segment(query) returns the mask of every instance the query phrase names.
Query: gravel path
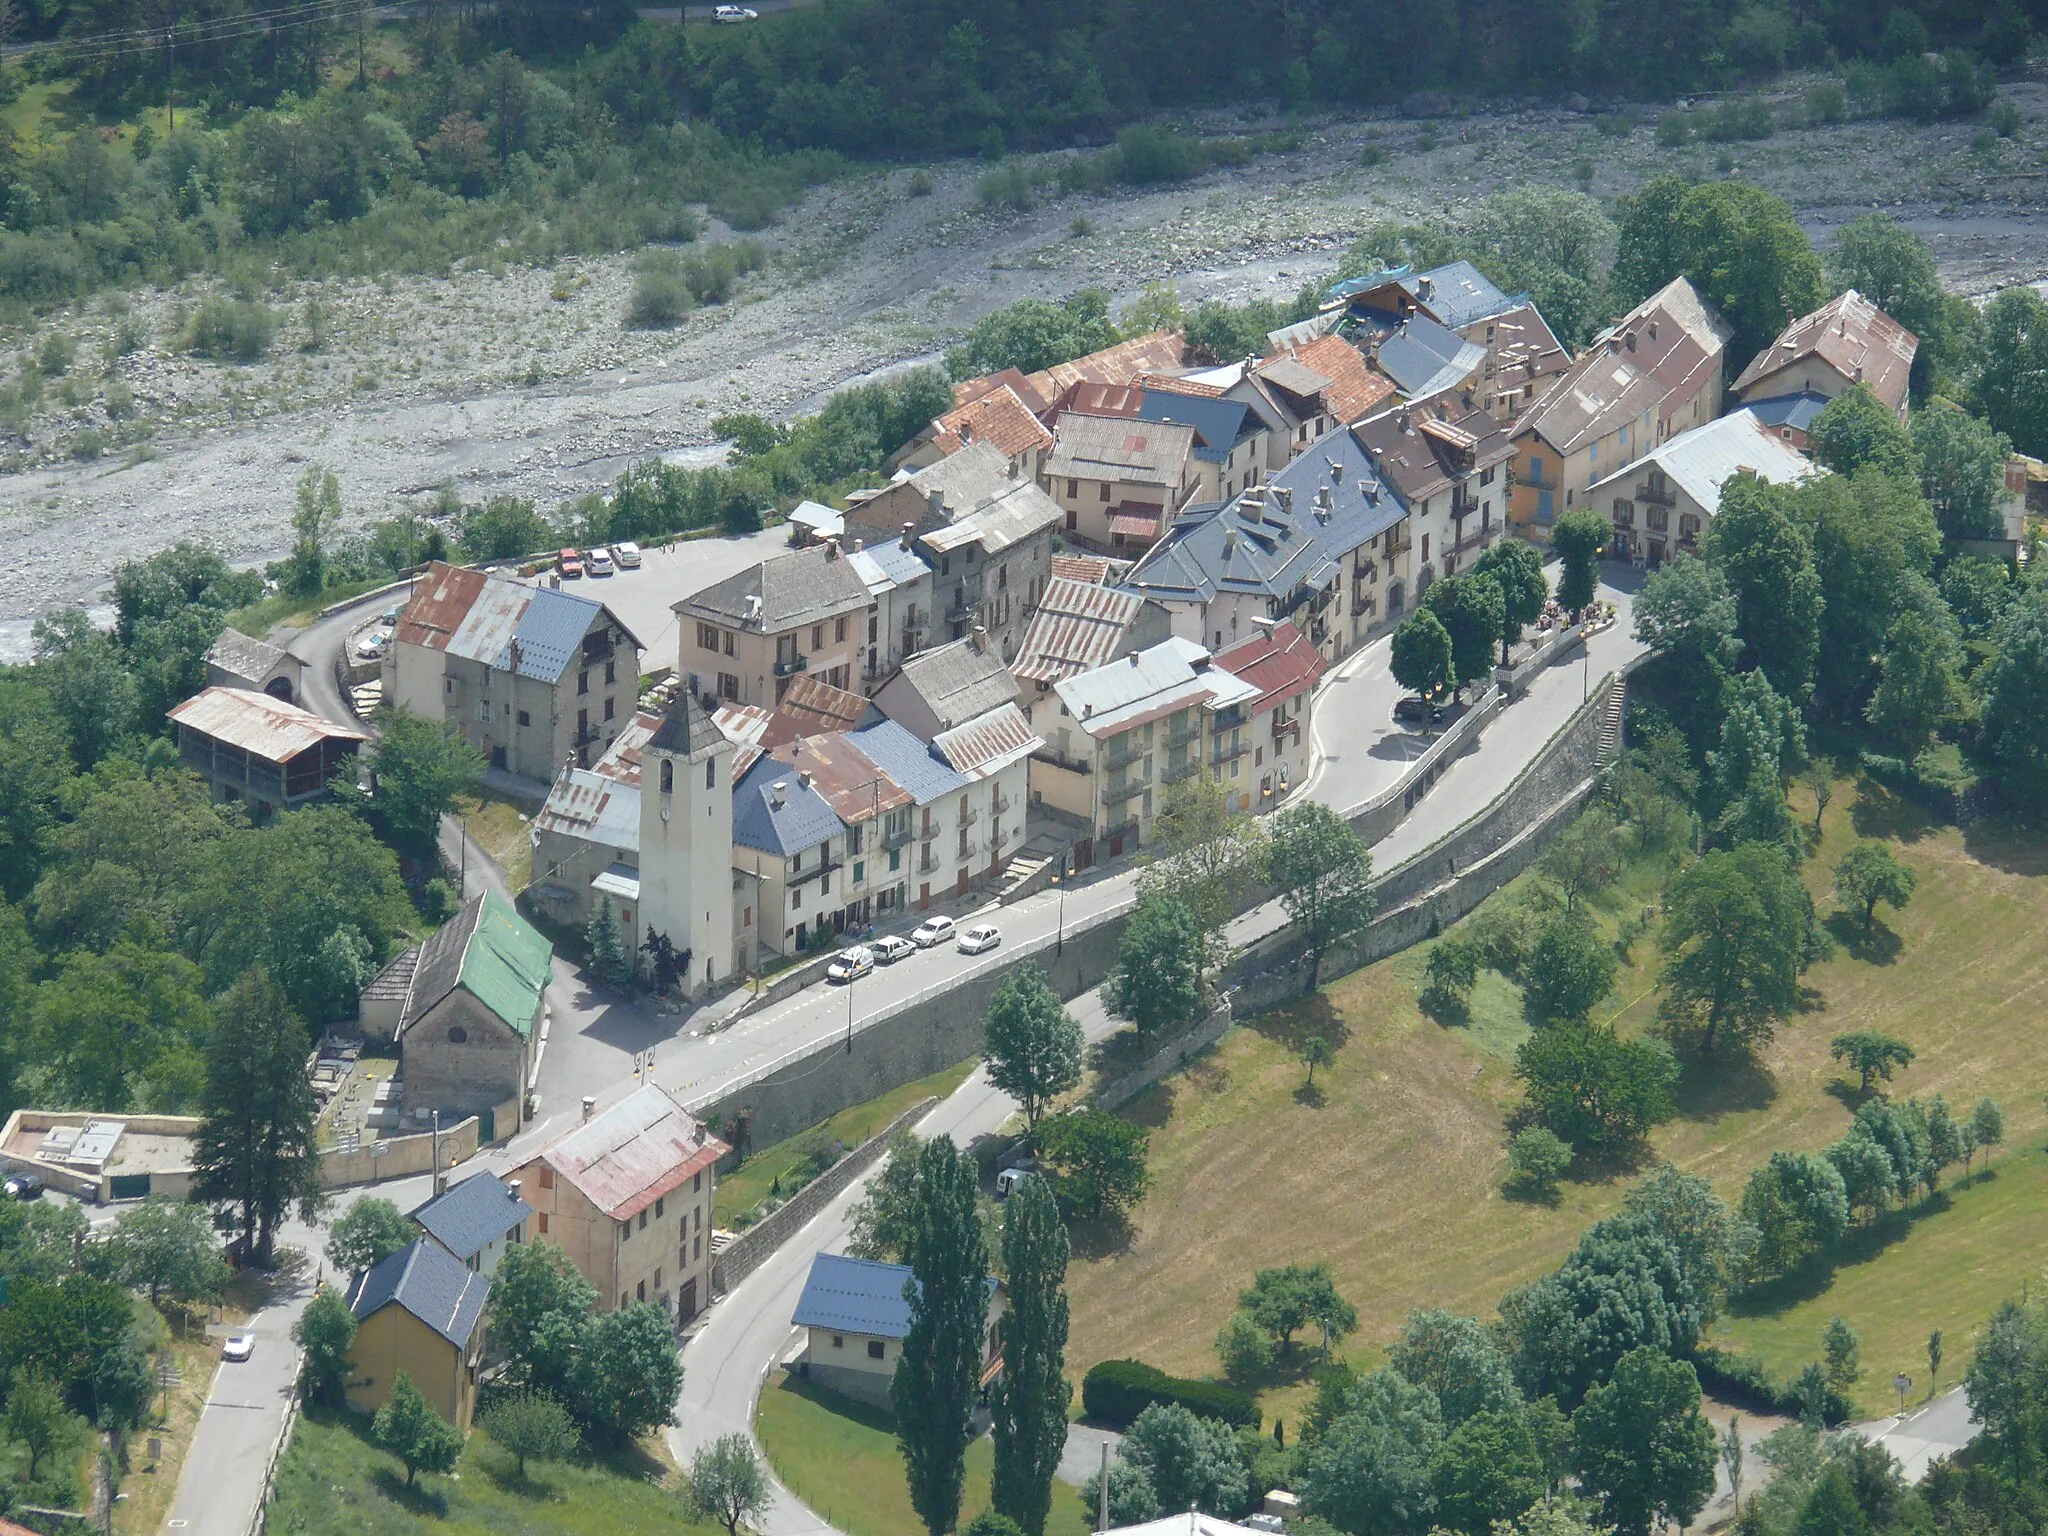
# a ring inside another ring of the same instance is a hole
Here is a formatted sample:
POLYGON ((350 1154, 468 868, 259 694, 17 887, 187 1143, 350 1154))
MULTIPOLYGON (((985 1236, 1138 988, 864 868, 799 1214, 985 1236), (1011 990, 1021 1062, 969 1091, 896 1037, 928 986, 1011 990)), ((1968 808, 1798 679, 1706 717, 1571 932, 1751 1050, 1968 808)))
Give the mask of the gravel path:
MULTIPOLYGON (((35 614, 100 598, 113 567, 184 537, 204 540, 238 563, 275 559, 286 547, 292 484, 309 461, 334 468, 357 523, 449 484, 471 500, 494 492, 530 496, 547 509, 605 484, 641 456, 710 463, 719 455, 708 424, 719 411, 799 412, 842 383, 929 357, 982 313, 1027 294, 1054 296, 1093 282, 1129 299, 1149 282, 1172 279, 1184 300, 1286 295, 1329 270, 1358 231, 1380 219, 1454 214, 1501 185, 1572 182, 1587 161, 1595 193, 1614 196, 1667 167, 1713 174, 1711 146, 1658 150, 1646 123, 1624 141, 1598 138, 1586 117, 1551 108, 1433 122, 1349 118, 1307 128, 1302 149, 1171 188, 1054 200, 1025 213, 980 209, 973 162, 935 167, 930 195, 912 196, 909 171, 868 174, 816 191, 771 236, 772 267, 671 333, 628 332, 619 324, 632 278, 625 256, 533 269, 468 269, 444 278, 299 284, 271 298, 283 321, 269 361, 245 369, 203 362, 176 350, 173 339, 205 285, 99 301, 0 337, 0 368, 30 355, 52 329, 78 338, 80 363, 47 400, 0 479, 0 660, 23 655, 35 614), (67 457, 86 426, 108 437, 105 456, 82 464, 67 457), (108 418, 104 393, 117 380, 133 397, 120 420, 108 418), (1387 156, 1372 170, 1359 163, 1368 144, 1387 156), (108 345, 125 328, 133 351, 108 345)), ((1821 240, 1868 204, 1844 205, 1841 189, 1853 185, 1928 236, 1950 284, 1975 294, 2048 272, 2048 217, 2033 201, 2040 185, 2015 174, 2048 139, 2048 89, 2010 87, 2027 118, 2018 142, 1977 151, 1971 125, 1848 124, 1732 147, 1735 170, 1786 194, 1821 240)))

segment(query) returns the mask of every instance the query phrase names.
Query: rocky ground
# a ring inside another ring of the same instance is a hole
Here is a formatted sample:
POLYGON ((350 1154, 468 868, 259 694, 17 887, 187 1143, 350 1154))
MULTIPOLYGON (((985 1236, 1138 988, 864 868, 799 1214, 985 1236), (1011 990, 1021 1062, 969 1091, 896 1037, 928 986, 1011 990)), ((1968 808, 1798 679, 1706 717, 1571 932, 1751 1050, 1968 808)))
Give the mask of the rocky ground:
POLYGON ((630 461, 656 453, 699 463, 717 455, 707 423, 720 410, 799 411, 845 381, 929 356, 983 312, 1027 294, 1058 295, 1089 282, 1130 298, 1150 282, 1171 278, 1184 300, 1286 295, 1331 268, 1358 230, 1385 217, 1452 216, 1499 187, 1541 181, 1617 196, 1662 169, 1738 173, 1781 192, 1820 240, 1870 205, 1889 207, 1929 239, 1951 286, 1976 295, 2048 274, 2048 213, 2034 166, 2048 135, 2048 87, 2008 86, 2025 119, 2017 139, 1984 143, 1975 124, 1854 123, 1785 133, 1762 143, 1659 148, 1646 118, 1625 140, 1599 136, 1588 117, 1551 106, 1444 120, 1346 119, 1310 124, 1300 149, 1174 187, 1050 200, 1025 213, 981 208, 972 161, 932 167, 927 195, 916 195, 910 170, 868 174, 817 190, 771 234, 772 266, 671 332, 624 329, 632 261, 623 255, 539 269, 477 267, 444 277, 305 283, 267 296, 282 321, 267 360, 245 368, 202 361, 176 345, 204 285, 104 298, 0 338, 0 369, 15 370, 59 330, 79 343, 72 371, 48 382, 27 442, 0 474, 0 656, 21 655, 34 614, 97 598, 114 566, 180 538, 205 539, 239 562, 274 558, 286 541, 292 482, 310 460, 336 470, 352 515, 364 520, 448 484, 468 497, 513 492, 550 507, 612 480, 630 461))

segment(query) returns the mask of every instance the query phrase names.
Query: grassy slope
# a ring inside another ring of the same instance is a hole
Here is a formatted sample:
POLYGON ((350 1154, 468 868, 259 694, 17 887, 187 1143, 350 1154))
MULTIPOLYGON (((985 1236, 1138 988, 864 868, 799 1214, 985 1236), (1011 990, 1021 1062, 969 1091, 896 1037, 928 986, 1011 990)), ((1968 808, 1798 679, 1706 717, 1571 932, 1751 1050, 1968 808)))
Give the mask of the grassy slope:
MULTIPOLYGON (((1130 1112, 1153 1129, 1154 1187, 1129 1233, 1097 1241, 1072 1273, 1075 1366, 1126 1353, 1197 1375, 1215 1370, 1210 1343, 1239 1289, 1261 1265, 1328 1260, 1361 1316, 1351 1358, 1370 1363, 1413 1307, 1435 1304, 1487 1316, 1502 1292, 1556 1264, 1587 1225, 1619 1204, 1625 1179, 1567 1185, 1556 1209, 1503 1199, 1502 1119, 1519 1098, 1510 1060, 1519 1032, 1511 990, 1494 977, 1475 996, 1472 1026, 1444 1029, 1418 1012, 1422 949, 1343 978, 1310 1002, 1233 1034, 1214 1054, 1136 1103, 1130 1112), (1318 1073, 1316 1102, 1297 1094, 1303 1076, 1288 1041, 1311 1032, 1344 1040, 1334 1067, 1318 1073)), ((1826 837, 1807 870, 1825 912, 1827 871, 1857 835, 1889 835, 1920 874, 1920 895, 1889 922, 1899 944, 1842 950, 1808 975, 1820 1006, 1782 1030, 1757 1071, 1688 1070, 1682 1116, 1656 1133, 1656 1154, 1708 1177, 1732 1201, 1751 1167, 1776 1148, 1818 1149, 1842 1134, 1853 1105, 1838 1094, 1826 1043, 1841 1030, 1876 1027, 1901 1036, 1923 1053, 1898 1089, 1967 1106, 1988 1092, 2005 1103, 2010 1147, 2036 1136, 2041 1120, 2038 1026, 2048 963, 2033 938, 2048 915, 2048 854, 1985 830, 1931 829, 1889 801, 1863 801, 1845 784, 1828 812, 1826 837)), ((1730 1318, 1723 1341, 1759 1348, 1781 1372, 1813 1357, 1826 1316, 1839 1309, 1866 1339, 1863 1395, 1877 1407, 1893 1369, 1908 1368, 1929 1326, 1948 1332, 1950 1380, 1966 1358, 1968 1329, 2035 1270, 2040 1203, 2024 1193, 2048 1174, 2023 1163, 1780 1319, 1730 1318), (1951 1283, 1954 1266, 1967 1266, 1969 1284, 1951 1283)), ((1643 1028, 1654 1016, 1655 943, 1639 940, 1613 991, 1625 1031, 1643 1028)), ((1650 899, 1644 882, 1609 901, 1606 925, 1650 899)), ((1292 1413, 1302 1390, 1278 1381, 1268 1407, 1292 1413)))
MULTIPOLYGON (((888 1415, 783 1375, 764 1384, 754 1428, 779 1478, 823 1519, 851 1536, 920 1536, 924 1529, 911 1508, 901 1459, 888 1415)), ((961 1529, 988 1504, 993 1445, 985 1435, 968 1448, 966 1486, 960 1517, 961 1529)), ((1056 1479, 1046 1536, 1085 1536, 1091 1525, 1076 1490, 1056 1479)))
POLYGON ((368 1441, 368 1419, 321 1411, 302 1419, 280 1471, 268 1529, 293 1536, 562 1536, 670 1536, 722 1536, 722 1528, 693 1522, 677 1489, 678 1478, 639 1452, 614 1464, 590 1460, 577 1464, 534 1466, 522 1485, 510 1460, 480 1432, 473 1434, 455 1477, 422 1475, 416 1487, 407 1488, 402 1465, 368 1441))
POLYGON ((887 1126, 895 1117, 928 1096, 946 1097, 964 1081, 977 1063, 972 1058, 925 1079, 910 1083, 868 1101, 850 1107, 822 1124, 753 1154, 732 1174, 719 1179, 714 1214, 716 1225, 729 1225, 733 1216, 758 1204, 772 1189, 776 1179, 805 1161, 804 1149, 816 1140, 844 1142, 855 1147, 887 1126))

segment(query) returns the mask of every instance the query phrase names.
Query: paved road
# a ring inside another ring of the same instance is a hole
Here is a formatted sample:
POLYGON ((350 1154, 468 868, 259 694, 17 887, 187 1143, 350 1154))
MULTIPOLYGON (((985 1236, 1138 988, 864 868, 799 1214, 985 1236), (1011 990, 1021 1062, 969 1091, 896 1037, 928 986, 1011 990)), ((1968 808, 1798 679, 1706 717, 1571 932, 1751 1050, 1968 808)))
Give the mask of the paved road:
POLYGON ((1933 1462, 1956 1452, 1982 1432, 1982 1426, 1972 1419, 1964 1391, 1959 1387, 1901 1416, 1895 1416, 1854 1426, 1865 1438, 1885 1447, 1900 1463, 1908 1483, 1919 1483, 1933 1462))

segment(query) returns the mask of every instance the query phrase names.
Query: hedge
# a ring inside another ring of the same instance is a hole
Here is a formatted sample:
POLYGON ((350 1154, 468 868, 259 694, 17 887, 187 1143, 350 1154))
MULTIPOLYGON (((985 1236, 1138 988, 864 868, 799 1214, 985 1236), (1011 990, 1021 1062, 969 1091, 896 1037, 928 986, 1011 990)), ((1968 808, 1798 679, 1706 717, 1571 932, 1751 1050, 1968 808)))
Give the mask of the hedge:
POLYGON ((1081 1395, 1087 1417, 1124 1429, 1152 1403, 1178 1403, 1200 1416, 1218 1419, 1235 1428, 1259 1428, 1262 1415, 1250 1394, 1223 1384, 1171 1376, 1143 1362, 1127 1359, 1102 1361, 1087 1371, 1081 1395))
MULTIPOLYGON (((1738 1354, 1716 1347, 1703 1345, 1696 1348, 1691 1357, 1703 1389, 1724 1400, 1760 1412, 1783 1413, 1798 1417, 1805 1411, 1794 1384, 1779 1384, 1770 1374, 1759 1357, 1753 1354, 1738 1354)), ((1853 1406, 1838 1389, 1829 1388, 1823 1415, 1829 1424, 1847 1423, 1853 1416, 1853 1406)))

